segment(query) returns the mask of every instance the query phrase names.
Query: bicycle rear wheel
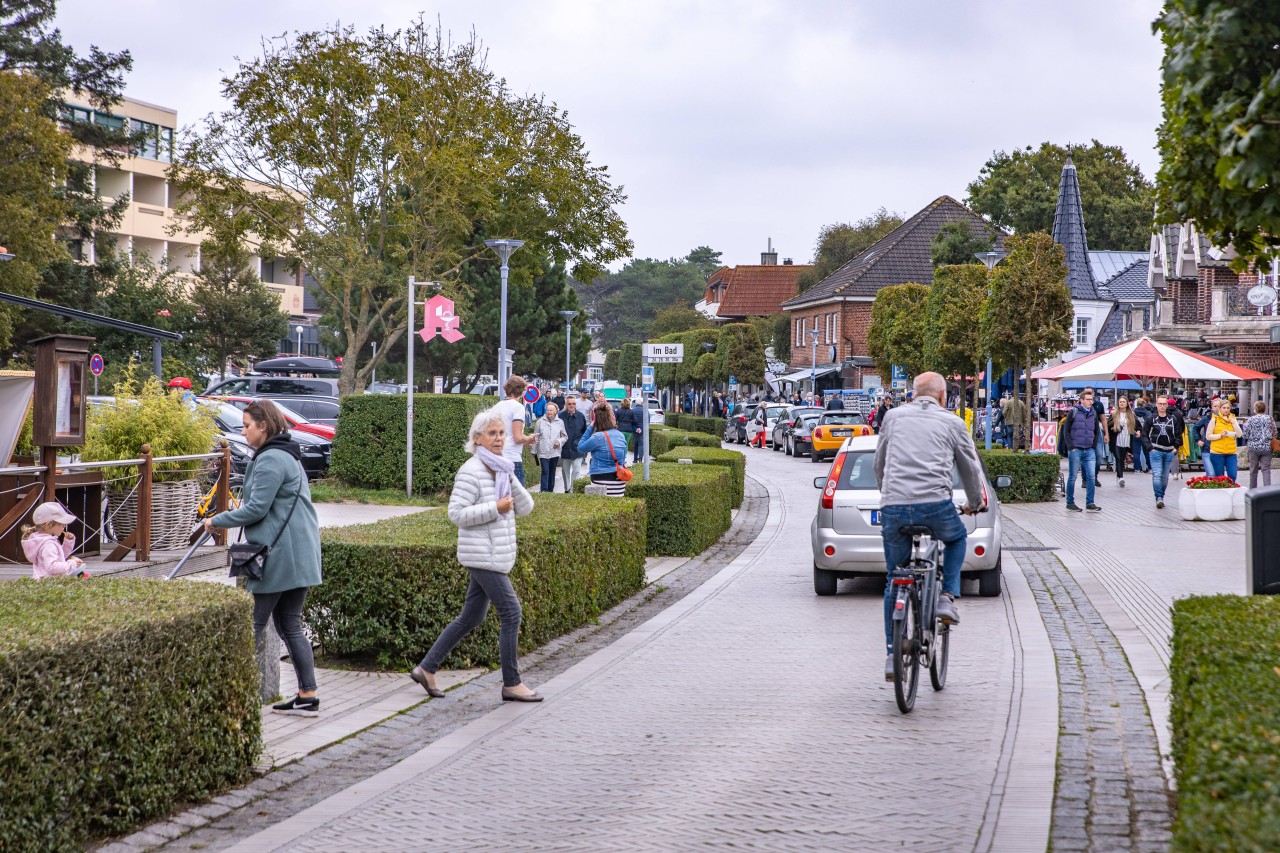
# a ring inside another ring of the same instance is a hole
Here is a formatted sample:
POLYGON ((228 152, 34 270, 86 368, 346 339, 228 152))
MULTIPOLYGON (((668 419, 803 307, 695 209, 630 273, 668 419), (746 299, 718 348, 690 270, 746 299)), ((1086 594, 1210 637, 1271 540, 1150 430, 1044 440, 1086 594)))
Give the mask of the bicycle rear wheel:
POLYGON ((930 668, 930 677, 932 686, 935 691, 940 691, 944 689, 946 681, 949 652, 949 625, 938 619, 935 622, 934 646, 930 668))
POLYGON ((895 679, 894 688, 897 705, 902 713, 909 713, 913 708, 919 681, 919 631, 917 605, 913 595, 904 593, 900 599, 904 605, 903 618, 893 622, 893 659, 895 679))

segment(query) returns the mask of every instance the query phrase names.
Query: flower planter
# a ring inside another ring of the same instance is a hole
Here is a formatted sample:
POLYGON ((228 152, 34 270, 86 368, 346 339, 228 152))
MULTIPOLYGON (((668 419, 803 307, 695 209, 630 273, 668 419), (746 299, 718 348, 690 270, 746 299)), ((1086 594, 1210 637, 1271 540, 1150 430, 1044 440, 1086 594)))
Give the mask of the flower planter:
POLYGON ((1243 518, 1243 507, 1244 489, 1182 489, 1179 498, 1179 508, 1182 518, 1186 520, 1222 521, 1234 518, 1243 518), (1239 505, 1238 516, 1236 506, 1238 500, 1239 505))
MULTIPOLYGON (((173 482, 157 482, 152 485, 152 502, 150 540, 151 550, 187 548, 189 535, 195 528, 195 514, 203 494, 199 481, 193 479, 173 482)), ((118 542, 124 542, 135 528, 137 521, 137 493, 129 490, 109 487, 107 490, 112 529, 118 542)))

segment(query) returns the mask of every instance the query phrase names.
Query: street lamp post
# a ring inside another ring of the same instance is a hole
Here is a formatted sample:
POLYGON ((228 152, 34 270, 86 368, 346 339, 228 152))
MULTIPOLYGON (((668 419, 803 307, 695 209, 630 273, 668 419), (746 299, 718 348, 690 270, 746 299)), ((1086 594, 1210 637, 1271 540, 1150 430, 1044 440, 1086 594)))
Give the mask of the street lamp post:
MULTIPOLYGON (((989 353, 985 374, 986 398, 985 449, 990 451, 992 439, 992 390, 991 386, 993 365, 991 357, 989 353)), ((1005 253, 997 251, 987 251, 974 255, 985 264, 989 275, 994 266, 1005 257, 1005 253)), ((990 294, 990 286, 988 280, 988 297, 990 294)))
POLYGON ((418 332, 415 319, 416 303, 416 291, 418 287, 427 286, 440 291, 441 285, 435 282, 417 282, 415 277, 409 276, 408 283, 407 318, 408 324, 407 351, 407 420, 406 429, 407 441, 406 464, 406 496, 412 499, 413 491, 414 396, 416 390, 414 386, 414 364, 415 352, 414 339, 418 332))
POLYGON ((815 403, 817 398, 816 383, 816 345, 821 333, 817 328, 808 330, 807 334, 810 338, 811 346, 811 390, 815 403))
MULTIPOLYGON (((705 382, 704 401, 704 417, 710 417, 710 378, 708 377, 705 382)), ((708 354, 714 350, 716 345, 710 342, 704 342, 701 346, 704 352, 708 354)))
MULTIPOLYGON (((377 350, 377 342, 372 340, 371 344, 373 352, 373 359, 376 364, 377 350)), ((376 366, 371 369, 371 380, 370 384, 372 385, 376 384, 376 366)))
POLYGON ((566 393, 571 385, 571 324, 573 320, 580 312, 569 310, 564 310, 557 313, 565 319, 566 331, 566 370, 565 385, 566 393))
POLYGON ((499 394, 505 393, 504 389, 507 376, 507 321, 509 257, 523 245, 525 241, 513 239, 485 240, 485 244, 499 256, 501 263, 500 271, 501 281, 500 320, 500 342, 498 380, 499 394))
POLYGON ((302 346, 302 336, 305 328, 301 325, 294 326, 297 337, 297 354, 301 356, 302 346))

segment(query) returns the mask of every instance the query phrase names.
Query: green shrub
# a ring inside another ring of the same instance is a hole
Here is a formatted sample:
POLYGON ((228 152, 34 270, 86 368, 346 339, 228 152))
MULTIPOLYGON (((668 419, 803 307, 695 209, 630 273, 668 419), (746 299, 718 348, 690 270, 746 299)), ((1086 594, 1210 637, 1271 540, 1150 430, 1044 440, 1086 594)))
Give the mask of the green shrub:
POLYGON ((702 433, 714 436, 718 439, 723 436, 725 429, 725 419, 714 417, 706 417, 686 415, 681 420, 681 428, 688 431, 702 433))
POLYGON ((721 448, 721 438, 715 435, 698 432, 688 432, 686 435, 685 444, 695 446, 713 448, 721 448))
POLYGON ((1023 502, 1040 502, 1054 500, 1054 490, 1058 483, 1060 470, 1059 457, 1055 454, 1032 454, 1003 450, 979 450, 978 454, 986 469, 989 478, 993 483, 998 475, 1009 475, 1014 482, 1009 488, 996 490, 999 500, 1004 503, 1023 502))
POLYGON ((669 451, 658 457, 658 461, 677 463, 682 459, 689 459, 696 464, 708 464, 726 466, 732 473, 732 494, 731 507, 736 508, 741 506, 744 497, 746 458, 745 454, 736 451, 694 446, 684 446, 669 451))
POLYGON ((87 582, 74 579, 18 580, 0 583, 0 765, 4 767, 0 796, 0 850, 80 850, 90 838, 121 834, 186 802, 198 801, 248 778, 261 747, 258 670, 254 662, 251 597, 221 584, 130 579, 96 578, 87 582))
MULTIPOLYGON (((353 485, 371 488, 404 488, 406 472, 406 447, 407 395, 349 395, 343 398, 337 433, 332 450, 329 474, 353 485)), ((472 419, 478 412, 495 404, 494 398, 474 395, 418 395, 414 399, 414 492, 429 493, 450 488, 457 470, 469 456, 464 447, 472 419)))
POLYGON ((650 453, 655 456, 661 455, 676 447, 687 446, 694 446, 716 448, 720 448, 720 442, 718 438, 700 433, 693 433, 682 430, 669 429, 650 433, 650 453))
MULTIPOLYGON (((650 465, 651 481, 643 481, 643 465, 633 466, 634 477, 627 485, 627 497, 644 499, 646 506, 647 530, 647 554, 661 556, 696 556, 717 542, 721 535, 728 530, 731 522, 731 471, 727 468, 709 465, 687 465, 657 462, 650 465)), ((582 492, 590 482, 589 477, 575 481, 575 492, 582 492)))
MULTIPOLYGON (((322 557, 325 583, 312 589, 306 603, 306 622, 326 654, 374 658, 382 666, 401 668, 418 662, 445 626, 460 613, 470 576, 456 560, 457 529, 440 509, 366 525, 322 530, 322 557)), ((645 511, 642 502, 631 500, 602 501, 577 495, 536 494, 533 514, 517 520, 518 556, 511 577, 523 607, 520 648, 530 650, 586 623, 644 586, 645 511)), ((451 667, 498 664, 498 620, 493 612, 482 626, 464 639, 445 665, 451 667)))
POLYGON ((1280 814, 1274 807, 1280 796, 1280 670, 1276 667, 1280 636, 1280 600, 1273 596, 1221 596, 1188 597, 1173 604, 1170 713, 1179 804, 1172 845, 1174 851, 1245 850, 1280 850, 1280 814))
POLYGON ((667 412, 664 417, 665 425, 674 429, 681 429, 681 419, 687 415, 677 412, 667 412))

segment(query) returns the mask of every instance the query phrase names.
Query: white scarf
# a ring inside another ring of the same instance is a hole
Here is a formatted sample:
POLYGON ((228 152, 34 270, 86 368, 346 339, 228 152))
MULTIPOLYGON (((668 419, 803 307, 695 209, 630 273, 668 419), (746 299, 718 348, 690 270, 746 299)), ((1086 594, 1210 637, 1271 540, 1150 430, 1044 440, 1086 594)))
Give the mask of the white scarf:
POLYGON ((477 446, 475 454, 489 469, 495 473, 495 494, 498 500, 512 496, 511 480, 514 475, 514 463, 496 454, 481 446, 477 446))

